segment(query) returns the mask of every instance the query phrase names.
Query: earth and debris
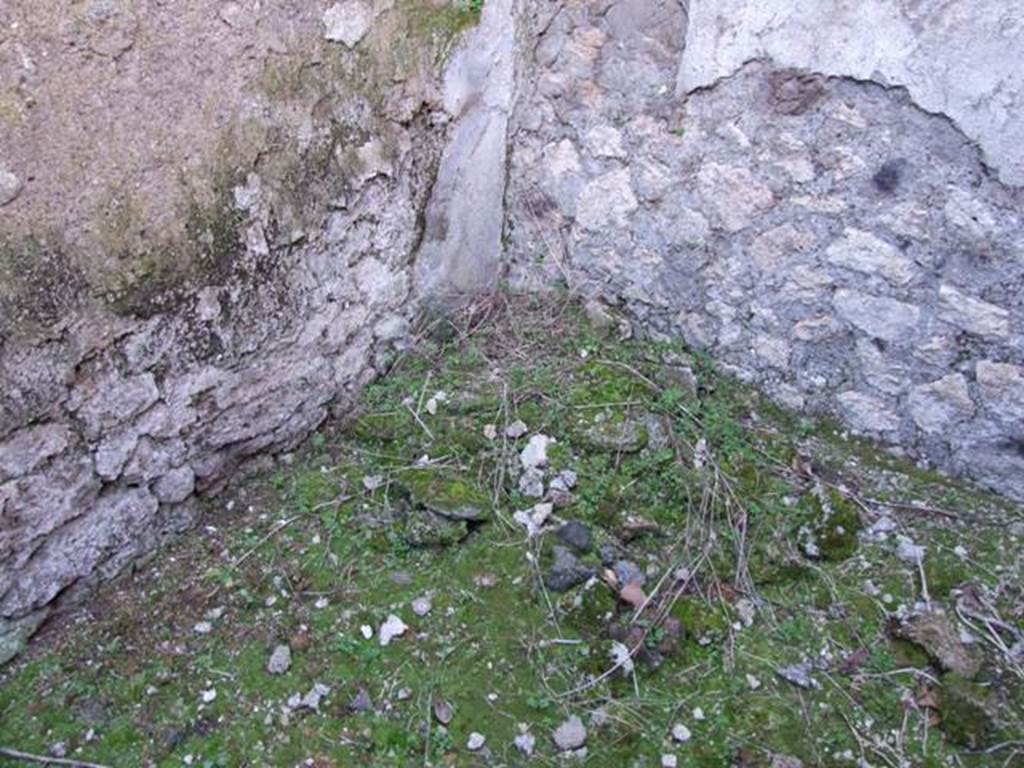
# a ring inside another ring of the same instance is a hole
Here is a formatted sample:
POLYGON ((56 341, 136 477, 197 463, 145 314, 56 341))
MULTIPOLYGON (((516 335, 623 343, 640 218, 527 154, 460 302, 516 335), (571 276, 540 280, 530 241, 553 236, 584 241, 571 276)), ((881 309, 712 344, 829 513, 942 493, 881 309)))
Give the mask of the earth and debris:
POLYGON ((852 437, 831 422, 789 414, 682 345, 631 338, 592 325, 572 302, 499 296, 444 319, 457 334, 426 334, 363 393, 355 410, 329 422, 297 452, 206 501, 200 525, 130 574, 103 588, 87 606, 50 622, 33 645, 0 671, 0 748, 106 766, 545 766, 798 768, 802 766, 1011 766, 1024 764, 1024 519, 1018 506, 969 485, 935 474, 852 437))

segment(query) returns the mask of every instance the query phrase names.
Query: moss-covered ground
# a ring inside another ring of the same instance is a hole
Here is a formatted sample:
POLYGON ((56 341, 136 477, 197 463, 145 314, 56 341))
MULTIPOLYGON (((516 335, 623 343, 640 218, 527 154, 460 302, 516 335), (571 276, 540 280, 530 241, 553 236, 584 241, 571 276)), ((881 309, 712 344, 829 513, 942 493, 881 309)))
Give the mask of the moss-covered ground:
POLYGON ((528 765, 659 766, 668 754, 681 766, 986 766, 1023 764, 1024 675, 1018 647, 1024 608, 1020 508, 978 490, 917 468, 822 423, 784 413, 677 345, 619 339, 591 326, 571 303, 501 299, 433 324, 344 419, 327 425, 302 450, 208 503, 198 529, 101 593, 88 608, 53 624, 0 678, 0 746, 44 755, 60 742, 70 757, 111 766, 357 766, 528 765), (552 437, 545 483, 565 469, 578 474, 575 489, 554 494, 555 508, 540 536, 532 539, 512 515, 541 501, 519 493, 520 451, 538 433, 552 437), (908 614, 942 609, 968 650, 984 660, 972 680, 944 669, 930 650, 900 637, 908 614), (563 594, 543 586, 556 532, 563 521, 581 520, 593 533, 594 549, 579 556, 595 577, 563 594), (560 756, 550 735, 574 713, 587 725, 586 755, 560 756), (607 565, 628 560, 647 575, 640 603, 607 565), (279 644, 291 647, 292 667, 282 676, 266 672, 268 657, 279 644), (316 710, 288 707, 318 683, 330 688, 316 710), (382 647, 378 628, 393 613, 408 631, 382 647), (927 549, 920 567, 898 556, 899 536, 927 549), (537 740, 529 760, 512 742, 525 729, 537 740), (483 751, 466 749, 473 731, 487 737, 483 751), (504 434, 518 420, 529 428, 521 438, 504 434), (425 596, 432 607, 421 617, 411 603, 425 596), (425 519, 442 529, 435 537, 421 535, 425 519), (680 724, 691 734, 682 743, 671 736, 680 724), (464 520, 438 517, 454 509, 464 520))

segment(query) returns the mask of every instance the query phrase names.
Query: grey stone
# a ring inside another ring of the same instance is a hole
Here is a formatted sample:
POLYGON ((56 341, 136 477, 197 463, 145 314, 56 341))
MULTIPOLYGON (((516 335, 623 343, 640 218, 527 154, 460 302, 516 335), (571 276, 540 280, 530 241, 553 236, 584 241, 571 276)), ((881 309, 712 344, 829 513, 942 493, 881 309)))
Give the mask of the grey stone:
POLYGON ((998 341, 1005 340, 1009 335, 1009 312, 1005 309, 969 295, 948 284, 939 287, 939 318, 968 332, 989 340, 998 341))
POLYGON ((886 405, 885 401, 864 393, 853 391, 846 391, 838 395, 836 399, 843 414, 854 429, 860 432, 868 433, 893 431, 899 428, 900 421, 898 416, 886 405))
POLYGON ((266 668, 267 672, 272 675, 280 675, 284 674, 290 669, 292 661, 291 650, 287 644, 282 644, 275 647, 271 655, 268 660, 266 668))
POLYGON ((1024 424, 1024 370, 1019 366, 985 360, 976 363, 975 370, 983 404, 998 418, 1008 423, 1024 424))
POLYGON ((543 498, 544 492, 543 471, 536 468, 532 468, 524 471, 520 477, 518 483, 519 492, 524 496, 528 498, 543 498))
POLYGON ((43 608, 16 619, 0 618, 0 668, 20 653, 28 641, 35 633, 50 614, 49 609, 43 608))
POLYGON ((632 188, 629 171, 625 169, 618 169, 596 178, 584 186, 578 202, 576 216, 577 222, 582 229, 596 230, 610 226, 624 227, 628 224, 630 215, 638 209, 639 205, 632 188))
POLYGON ((579 553, 588 553, 593 547, 592 534, 589 527, 579 520, 570 520, 558 529, 556 533, 557 538, 564 544, 579 553))
POLYGON ((506 158, 509 115, 515 95, 515 67, 516 33, 514 0, 490 0, 484 4, 480 24, 468 34, 470 39, 457 49, 445 72, 444 101, 446 111, 456 118, 424 215, 425 229, 415 268, 415 282, 421 294, 439 297, 485 289, 495 284, 501 255, 507 166, 506 158))
POLYGON ((632 584, 636 584, 642 587, 646 582, 646 576, 641 568, 631 561, 627 560, 619 560, 614 562, 613 570, 620 585, 632 584))
POLYGON ((623 146, 623 138, 620 130, 608 125, 599 125, 590 129, 585 136, 585 146, 592 156, 603 158, 626 158, 626 152, 623 146))
POLYGON ((534 752, 536 744, 536 738, 529 733, 521 733, 516 736, 513 741, 515 748, 523 755, 530 758, 534 752))
POLYGON ((356 46, 365 36, 372 26, 373 20, 373 12, 370 6, 362 0, 345 0, 330 7, 323 15, 324 34, 326 39, 333 42, 340 42, 350 48, 356 46))
POLYGON ((916 306, 885 297, 873 296, 856 291, 843 289, 836 292, 833 298, 833 305, 839 316, 870 335, 888 342, 910 341, 915 334, 920 318, 920 310, 916 306))
POLYGON ((7 441, 0 443, 0 482, 25 475, 35 471, 42 463, 65 450, 70 443, 71 433, 67 425, 56 423, 47 423, 17 432, 7 441))
POLYGON ((716 213, 726 232, 738 232, 751 224, 758 214, 769 208, 774 201, 772 192, 767 186, 757 180, 747 168, 723 165, 715 163, 708 163, 702 166, 697 176, 697 186, 707 203, 716 213))
POLYGON ((965 420, 973 415, 975 407, 969 393, 966 379, 960 374, 951 374, 934 382, 916 387, 911 390, 908 401, 910 413, 918 426, 928 434, 938 434, 950 428, 954 423, 965 420))
POLYGON ((984 657, 976 645, 963 643, 957 630, 946 614, 933 610, 913 614, 897 627, 897 635, 922 647, 942 668, 969 679, 974 677, 980 672, 984 657))
POLYGON ((587 737, 587 731, 581 719, 577 715, 573 715, 562 723, 553 733, 553 740, 558 749, 562 751, 575 750, 581 748, 586 743, 587 737))
POLYGON ((904 286, 914 278, 913 263, 895 247, 869 232, 847 227, 841 238, 833 242, 825 251, 830 263, 870 275, 879 274, 895 285, 904 286))
POLYGON ((553 562, 548 572, 545 576, 545 584, 547 588, 555 592, 566 592, 593 577, 596 572, 593 568, 583 565, 575 555, 567 548, 556 544, 552 549, 553 562))
POLYGON ((17 176, 0 166, 0 207, 5 206, 15 201, 19 196, 23 189, 23 183, 17 176))

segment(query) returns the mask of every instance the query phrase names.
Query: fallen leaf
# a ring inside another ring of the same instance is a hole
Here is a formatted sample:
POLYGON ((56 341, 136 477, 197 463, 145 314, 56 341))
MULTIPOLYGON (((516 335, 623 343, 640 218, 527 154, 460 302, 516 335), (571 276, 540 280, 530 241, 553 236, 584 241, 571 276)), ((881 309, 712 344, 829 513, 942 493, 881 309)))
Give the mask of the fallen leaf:
POLYGON ((635 582, 631 582, 622 587, 619 593, 619 598, 623 601, 638 609, 642 608, 646 602, 647 598, 641 586, 635 582))

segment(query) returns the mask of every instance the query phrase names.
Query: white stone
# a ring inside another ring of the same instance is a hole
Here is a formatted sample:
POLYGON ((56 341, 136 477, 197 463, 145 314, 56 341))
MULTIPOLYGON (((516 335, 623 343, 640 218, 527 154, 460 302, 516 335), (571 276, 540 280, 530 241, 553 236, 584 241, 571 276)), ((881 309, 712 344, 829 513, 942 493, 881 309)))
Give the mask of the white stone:
POLYGON ((213 624, 209 621, 201 621, 194 626, 193 630, 198 635, 209 635, 213 630, 213 624))
POLYGON ((899 417, 882 401, 870 395, 855 391, 846 391, 838 395, 836 399, 846 419, 855 430, 862 432, 886 432, 898 429, 900 422, 899 417))
POLYGON ((624 168, 607 173, 592 180, 584 186, 577 205, 576 220, 580 227, 587 230, 599 230, 609 227, 626 227, 631 214, 637 210, 639 203, 632 189, 629 170, 624 168))
POLYGON ((832 243, 826 250, 827 259, 831 264, 867 274, 878 274, 897 286, 904 286, 914 278, 914 270, 911 262, 898 248, 868 232, 848 227, 844 231, 843 236, 832 243))
POLYGON ((580 748, 585 744, 587 737, 587 732, 585 727, 580 718, 573 714, 569 719, 565 721, 554 731, 553 738, 556 745, 561 751, 575 750, 580 748))
POLYGON ((546 466, 548 461, 547 449, 557 441, 554 438, 541 434, 531 436, 527 446, 520 452, 520 462, 525 470, 540 468, 546 466))
POLYGON ((664 754, 661 756, 660 763, 662 768, 677 768, 678 762, 676 755, 670 754, 664 754))
POLYGON ((363 625, 360 627, 360 631, 364 639, 368 640, 372 638, 374 633, 373 628, 368 625, 363 625))
POLYGON ((291 667, 292 660, 290 647, 284 643, 275 647, 268 661, 266 669, 269 674, 276 675, 280 675, 286 673, 291 667))
POLYGON ((684 743, 690 740, 692 736, 690 729, 685 725, 680 723, 675 725, 672 730, 672 738, 679 743, 684 743))
POLYGON ((379 630, 379 642, 382 647, 387 647, 394 638, 403 635, 409 627, 397 616, 391 613, 382 624, 379 630))
POLYGON ((773 204, 774 200, 771 190, 755 178, 748 168, 727 166, 715 163, 705 163, 698 172, 697 181, 697 189, 702 195, 708 207, 716 213, 726 231, 737 232, 750 225, 757 215, 765 211, 773 204))
POLYGON ((957 372, 929 384, 919 386, 912 389, 908 399, 909 410, 916 424, 924 431, 930 434, 939 434, 955 423, 966 419, 973 415, 975 408, 969 393, 966 378, 957 372))
POLYGON ((926 553, 926 547, 916 544, 907 537, 900 536, 897 543, 896 554, 899 559, 911 565, 917 565, 923 561, 926 553))
POLYGON ((423 596, 413 600, 411 607, 415 615, 420 617, 424 617, 428 615, 432 608, 432 603, 429 597, 423 596))
POLYGON ((516 420, 507 426, 505 430, 505 436, 511 439, 517 439, 524 436, 528 433, 528 427, 522 420, 516 420))
POLYGON ((361 0, 346 0, 330 7, 324 14, 322 19, 325 29, 325 39, 334 42, 340 42, 352 49, 365 37, 373 22, 373 12, 369 5, 361 0))
POLYGON ((992 341, 1002 341, 1009 337, 1009 312, 1005 309, 966 294, 949 285, 941 285, 939 291, 939 318, 970 333, 992 341))
POLYGON ((201 699, 203 703, 212 703, 216 699, 217 695, 217 691, 214 689, 209 689, 202 692, 201 699))
POLYGON ((1024 423, 1024 368, 1014 365, 984 360, 978 362, 975 367, 976 377, 984 405, 1000 419, 1009 423, 1024 423))
POLYGON ((535 737, 528 733, 521 733, 514 738, 514 745, 519 752, 525 756, 530 757, 534 753, 536 742, 535 737))
POLYGON ((609 125, 600 125, 592 128, 585 134, 585 145, 592 156, 604 158, 626 158, 626 152, 623 147, 621 131, 609 125))
POLYGON ((840 316, 861 330, 877 338, 892 342, 909 340, 915 333, 920 317, 920 310, 916 306, 885 297, 874 296, 851 290, 841 289, 833 296, 833 305, 840 316))
POLYGON ((568 139, 564 139, 558 142, 553 142, 545 147, 543 153, 543 160, 545 171, 557 180, 561 180, 565 175, 577 174, 581 172, 581 167, 579 154, 574 144, 568 139))
POLYGON ((17 176, 4 168, 0 167, 0 207, 3 207, 17 199, 21 193, 23 188, 23 184, 17 176))
POLYGON ((466 747, 470 751, 478 751, 483 748, 486 742, 486 737, 478 732, 472 732, 469 736, 466 747))

